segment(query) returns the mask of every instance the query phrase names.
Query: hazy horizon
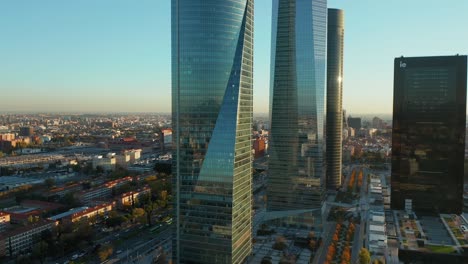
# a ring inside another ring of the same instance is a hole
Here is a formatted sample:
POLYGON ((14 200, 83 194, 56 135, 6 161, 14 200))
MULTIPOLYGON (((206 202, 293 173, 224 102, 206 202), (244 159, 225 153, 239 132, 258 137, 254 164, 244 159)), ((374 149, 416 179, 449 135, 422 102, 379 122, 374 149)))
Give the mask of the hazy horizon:
MULTIPOLYGON (((3 101, 0 105, 0 112, 129 112, 133 113, 152 112, 171 112, 171 84, 170 1, 143 0, 136 2, 114 0, 65 2, 57 0, 30 1, 7 1, 0 3, 0 31, 3 40, 0 44, 0 86, 3 101)), ((393 1, 377 1, 359 0, 351 1, 329 0, 329 7, 345 9, 345 22, 343 108, 352 114, 392 113, 393 79, 393 58, 401 56, 424 56, 468 54, 468 35, 464 34, 468 19, 465 13, 468 8, 468 1, 456 0, 444 5, 435 0, 393 1)), ((271 30, 271 1, 255 1, 254 75, 254 113, 268 113, 271 30)))

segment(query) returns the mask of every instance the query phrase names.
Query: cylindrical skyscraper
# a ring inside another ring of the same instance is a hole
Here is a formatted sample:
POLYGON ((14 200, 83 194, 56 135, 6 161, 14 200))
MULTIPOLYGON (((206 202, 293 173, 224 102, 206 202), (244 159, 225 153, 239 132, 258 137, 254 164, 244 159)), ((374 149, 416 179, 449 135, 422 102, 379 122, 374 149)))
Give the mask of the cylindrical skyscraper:
POLYGON ((342 166, 342 133, 343 128, 342 115, 342 91, 343 69, 344 28, 344 14, 343 10, 335 9, 328 9, 327 68, 327 96, 326 119, 326 183, 328 189, 335 189, 339 188, 341 184, 342 166))

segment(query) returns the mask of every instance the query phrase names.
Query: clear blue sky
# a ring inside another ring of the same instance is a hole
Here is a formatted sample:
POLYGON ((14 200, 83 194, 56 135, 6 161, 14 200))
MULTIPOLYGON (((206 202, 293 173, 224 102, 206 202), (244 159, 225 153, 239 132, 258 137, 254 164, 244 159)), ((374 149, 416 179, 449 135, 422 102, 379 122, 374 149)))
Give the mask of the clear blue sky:
MULTIPOLYGON (((74 1, 52 0, 16 0, 12 1, 0 1, 0 111, 59 111, 170 112, 170 0, 84 0, 74 1)), ((329 0, 329 7, 345 9, 345 42, 344 107, 350 113, 390 113, 392 109, 393 57, 410 56, 468 54, 468 0, 441 0, 329 0)), ((271 18, 271 0, 255 0, 255 79, 254 108, 256 112, 266 112, 268 108, 271 18)))

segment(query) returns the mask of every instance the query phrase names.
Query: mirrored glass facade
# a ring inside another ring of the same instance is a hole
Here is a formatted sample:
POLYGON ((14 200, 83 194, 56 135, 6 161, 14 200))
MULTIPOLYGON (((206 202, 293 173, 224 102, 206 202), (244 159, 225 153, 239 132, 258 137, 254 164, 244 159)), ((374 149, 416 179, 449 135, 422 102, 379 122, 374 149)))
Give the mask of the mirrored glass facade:
POLYGON ((327 11, 326 0, 274 0, 272 16, 272 41, 270 97, 270 114, 271 126, 269 152, 269 176, 267 188, 267 207, 268 211, 306 209, 320 207, 323 196, 322 178, 324 177, 324 117, 326 54, 326 35, 327 11))
POLYGON ((343 10, 335 9, 328 9, 327 40, 327 81, 326 132, 326 179, 327 189, 335 190, 341 186, 342 164, 342 146, 343 120, 342 100, 343 78, 343 60, 344 38, 344 14, 343 10))
POLYGON ((253 81, 253 0, 172 0, 172 94, 173 136, 175 150, 174 157, 174 198, 175 232, 172 249, 175 263, 241 263, 251 252, 251 229, 252 187, 251 172, 252 168, 251 143, 253 81))
POLYGON ((394 99, 392 151, 391 204, 393 209, 405 209, 405 199, 411 199, 413 210, 437 213, 461 213, 463 188, 466 105, 467 73, 467 56, 462 56, 439 57, 396 58, 394 64, 394 99))

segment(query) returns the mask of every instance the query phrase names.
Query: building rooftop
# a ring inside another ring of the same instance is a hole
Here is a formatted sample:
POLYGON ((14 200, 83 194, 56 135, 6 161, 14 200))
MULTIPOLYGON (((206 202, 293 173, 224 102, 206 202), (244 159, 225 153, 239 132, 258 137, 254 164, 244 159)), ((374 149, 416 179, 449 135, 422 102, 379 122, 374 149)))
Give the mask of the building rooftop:
POLYGON ((41 180, 33 179, 20 177, 12 176, 3 176, 1 177, 0 178, 0 185, 18 185, 31 183, 32 184, 36 183, 40 183, 43 181, 41 180))
POLYGON ((31 212, 36 210, 39 208, 33 207, 29 207, 16 206, 12 207, 4 209, 4 211, 9 213, 16 214, 23 214, 31 212))
POLYGON ((54 224, 56 225, 57 223, 56 221, 48 220, 40 220, 38 222, 24 226, 20 226, 14 229, 9 231, 2 234, 2 238, 6 238, 15 236, 37 228, 41 227, 45 225, 54 224))
POLYGON ((93 207, 85 209, 86 210, 79 211, 74 213, 73 216, 76 217, 82 216, 90 213, 112 205, 111 203, 102 203, 104 204, 97 205, 93 207))
POLYGON ((0 217, 3 216, 10 215, 10 214, 6 212, 0 211, 0 217))
POLYGON ((53 216, 48 219, 54 220, 58 220, 74 214, 77 213, 87 210, 90 207, 77 207, 79 208, 74 208, 69 210, 69 211, 53 216))

